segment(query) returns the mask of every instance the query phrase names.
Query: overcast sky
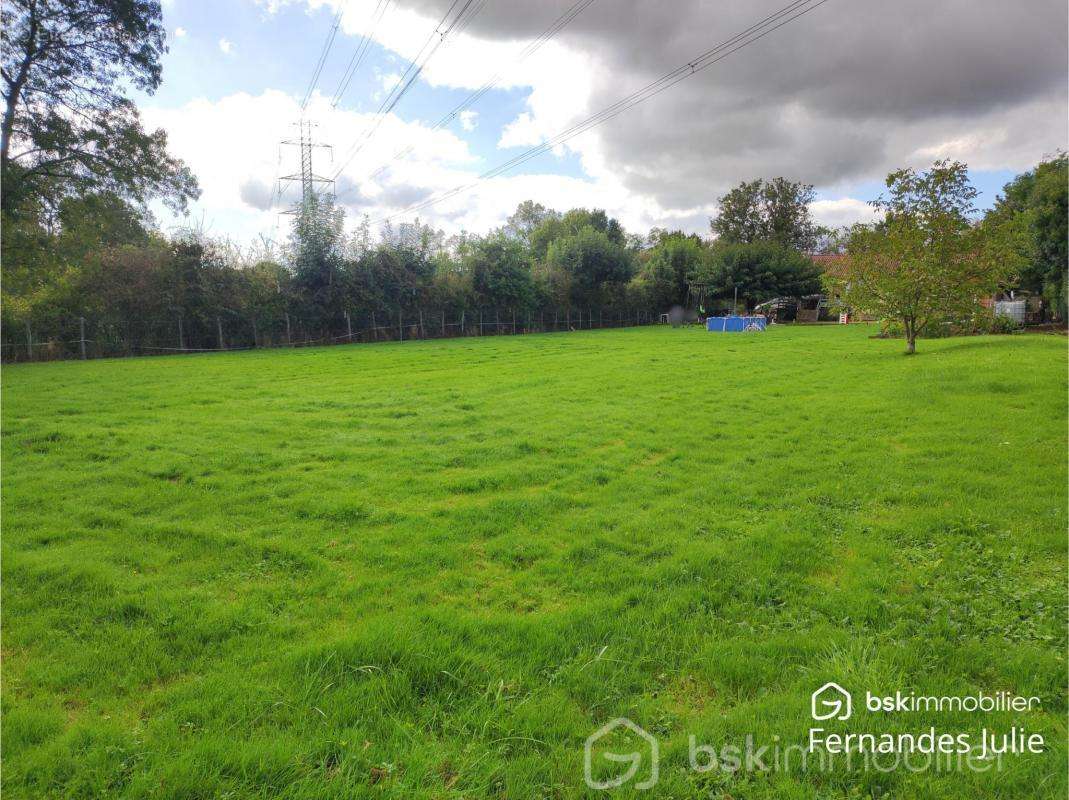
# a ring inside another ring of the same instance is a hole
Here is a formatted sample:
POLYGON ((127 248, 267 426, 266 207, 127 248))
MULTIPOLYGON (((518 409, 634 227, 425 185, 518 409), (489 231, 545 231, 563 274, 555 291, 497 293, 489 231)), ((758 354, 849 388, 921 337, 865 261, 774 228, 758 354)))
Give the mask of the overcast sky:
MULTIPOLYGON (((278 176, 297 171, 297 149, 278 145, 295 134, 302 101, 338 10, 340 26, 306 111, 319 139, 334 149, 315 151, 315 172, 338 177, 339 202, 347 206, 351 225, 366 213, 374 222, 417 202, 471 182, 474 176, 543 142, 786 6, 787 0, 595 0, 532 56, 517 64, 519 53, 577 0, 473 0, 467 26, 444 40, 414 86, 355 155, 384 97, 438 24, 453 0, 213 0, 164 0, 170 48, 164 64, 164 85, 155 96, 139 98, 148 125, 169 130, 172 151, 192 166, 204 192, 191 214, 213 234, 242 240, 279 233, 278 212, 295 198, 290 190, 278 201, 272 190, 278 176), (432 127, 445 113, 500 71, 503 78, 461 117, 439 131, 432 127), (372 32, 367 56, 335 106, 332 101, 362 36, 372 32), (380 2, 387 9, 370 32, 380 2)), ((1065 0, 894 0, 828 0, 822 5, 634 108, 501 176, 420 212, 422 219, 453 233, 461 228, 481 232, 500 223, 526 198, 563 210, 574 206, 603 207, 637 233, 658 225, 705 233, 719 195, 742 180, 782 175, 817 186, 816 218, 832 226, 865 218, 888 170, 903 166, 922 167, 943 156, 967 161, 986 205, 1009 178, 1067 145, 1067 5, 1065 0)))

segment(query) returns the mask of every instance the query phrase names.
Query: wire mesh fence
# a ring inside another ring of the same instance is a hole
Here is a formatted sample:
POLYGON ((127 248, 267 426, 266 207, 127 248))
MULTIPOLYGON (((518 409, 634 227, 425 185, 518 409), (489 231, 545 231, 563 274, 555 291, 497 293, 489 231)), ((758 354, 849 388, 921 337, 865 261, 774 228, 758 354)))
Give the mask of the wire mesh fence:
POLYGON ((25 320, 20 328, 11 323, 3 324, 0 357, 4 363, 224 352, 286 347, 303 347, 353 343, 396 342, 457 337, 548 333, 657 324, 661 315, 642 309, 562 309, 531 311, 474 309, 413 311, 383 309, 360 313, 345 312, 328 322, 313 323, 288 313, 269 317, 253 318, 232 312, 189 318, 177 314, 172 318, 129 321, 87 316, 50 318, 42 321, 25 320))

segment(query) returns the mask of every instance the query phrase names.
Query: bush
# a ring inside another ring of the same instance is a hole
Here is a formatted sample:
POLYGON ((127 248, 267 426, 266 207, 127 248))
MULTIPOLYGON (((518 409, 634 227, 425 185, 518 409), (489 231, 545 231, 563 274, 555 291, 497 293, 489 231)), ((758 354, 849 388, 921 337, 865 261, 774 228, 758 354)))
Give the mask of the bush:
POLYGON ((1011 334, 1019 332, 1022 326, 1012 318, 1001 315, 997 315, 989 309, 983 309, 983 313, 976 317, 974 333, 981 334, 1011 334))
MULTIPOLYGON (((1014 334, 1021 330, 1021 326, 1011 318, 994 314, 991 309, 980 308, 967 320, 952 322, 947 320, 930 322, 920 334, 918 338, 931 339, 947 338, 953 336, 1014 334)), ((903 338, 904 330, 902 322, 898 320, 884 319, 880 321, 879 338, 903 338)))

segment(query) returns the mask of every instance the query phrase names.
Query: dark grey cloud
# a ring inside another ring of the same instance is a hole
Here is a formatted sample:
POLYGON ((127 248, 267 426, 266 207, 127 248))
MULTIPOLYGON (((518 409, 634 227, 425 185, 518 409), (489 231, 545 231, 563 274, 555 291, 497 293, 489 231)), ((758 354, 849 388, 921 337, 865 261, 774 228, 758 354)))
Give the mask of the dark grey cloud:
POLYGON ((255 209, 263 211, 271 208, 274 188, 266 181, 259 178, 250 178, 239 187, 239 195, 242 201, 255 209))
POLYGON ((423 186, 398 183, 396 184, 387 184, 377 199, 380 205, 392 208, 403 208, 422 201, 428 198, 434 193, 433 189, 423 186))
POLYGON ((387 171, 382 178, 383 182, 381 191, 376 194, 368 194, 365 190, 365 185, 343 175, 338 178, 335 188, 338 202, 351 211, 363 212, 373 208, 388 208, 392 209, 403 208, 422 201, 434 194, 434 189, 425 186, 410 184, 393 178, 392 171, 387 171))
MULTIPOLYGON (((823 5, 598 129, 609 167, 626 176, 628 188, 653 196, 669 207, 693 206, 741 179, 782 174, 825 186, 881 177, 889 168, 936 157, 943 143, 948 155, 974 161, 983 168, 1019 168, 1066 145, 1067 90, 1066 86, 1069 16, 1065 0, 1031 0, 1025 3, 983 0, 831 0, 823 5)), ((597 111, 785 6, 785 1, 597 0, 557 38, 595 57, 598 67, 589 111, 597 111)), ((468 32, 491 39, 526 40, 539 32, 573 0, 493 0, 470 24, 468 32)), ((401 0, 431 16, 443 14, 447 0, 401 0)))

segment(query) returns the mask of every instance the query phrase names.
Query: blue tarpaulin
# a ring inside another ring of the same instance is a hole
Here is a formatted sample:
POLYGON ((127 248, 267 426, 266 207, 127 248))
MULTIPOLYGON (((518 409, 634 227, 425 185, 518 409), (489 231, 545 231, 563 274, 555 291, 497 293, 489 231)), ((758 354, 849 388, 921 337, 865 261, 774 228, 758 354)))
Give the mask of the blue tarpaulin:
POLYGON ((757 330, 764 331, 766 326, 766 318, 762 316, 728 316, 724 317, 708 317, 706 323, 708 332, 742 332, 748 330, 757 330))

